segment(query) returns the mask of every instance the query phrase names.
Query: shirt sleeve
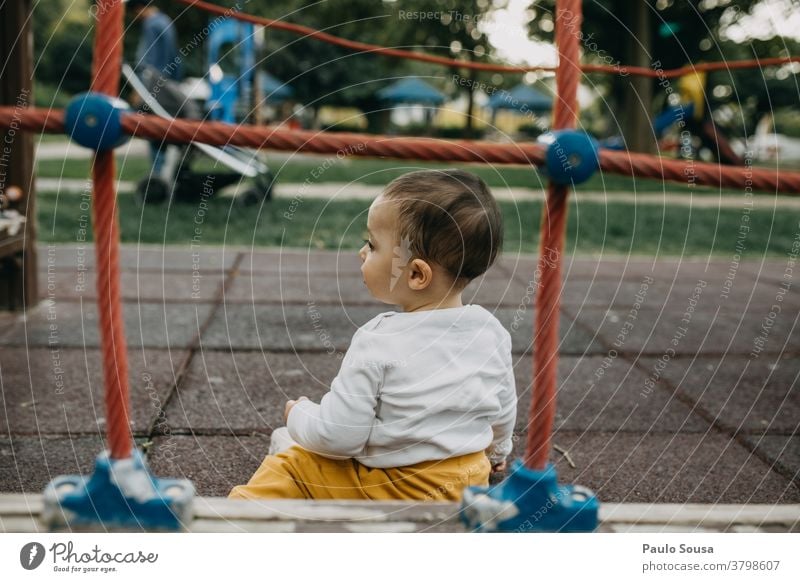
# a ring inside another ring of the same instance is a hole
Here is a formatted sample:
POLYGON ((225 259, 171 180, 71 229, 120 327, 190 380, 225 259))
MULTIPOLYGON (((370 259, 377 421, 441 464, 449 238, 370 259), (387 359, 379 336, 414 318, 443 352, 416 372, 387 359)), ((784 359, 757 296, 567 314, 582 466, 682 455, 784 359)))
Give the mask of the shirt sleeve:
POLYGON ((330 391, 317 404, 310 401, 300 401, 291 410, 287 420, 287 426, 290 436, 305 449, 330 458, 354 458, 362 452, 368 440, 376 414, 378 396, 383 379, 383 368, 374 341, 368 341, 360 328, 353 339, 338 374, 332 383, 330 391))
POLYGON ((508 363, 508 370, 504 382, 499 388, 499 397, 502 410, 492 425, 493 435, 493 440, 486 452, 490 462, 494 465, 503 462, 510 454, 513 448, 513 432, 516 420, 517 408, 517 397, 514 371, 511 356, 511 340, 509 335, 504 345, 504 355, 508 363))

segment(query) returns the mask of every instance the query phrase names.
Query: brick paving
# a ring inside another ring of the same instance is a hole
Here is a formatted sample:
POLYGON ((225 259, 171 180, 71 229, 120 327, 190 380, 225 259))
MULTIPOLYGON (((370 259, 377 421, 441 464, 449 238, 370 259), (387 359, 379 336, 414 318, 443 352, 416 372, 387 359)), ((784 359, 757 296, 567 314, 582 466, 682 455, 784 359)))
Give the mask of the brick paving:
MULTIPOLYGON (((781 292, 788 260, 780 258, 732 265, 730 260, 568 257, 564 265, 559 393, 554 442, 560 450, 552 453, 561 480, 591 487, 605 503, 800 503, 800 333, 797 328, 800 298, 796 284, 781 292), (781 306, 780 313, 770 316, 774 303, 781 306)), ((209 247, 187 248, 125 245, 122 254, 126 331, 129 346, 133 433, 157 475, 192 478, 201 496, 225 496, 232 486, 246 481, 266 453, 271 431, 281 425, 284 400, 303 394, 318 400, 337 373, 339 358, 357 327, 388 307, 373 301, 362 284, 356 253, 209 247)), ((102 445, 105 423, 91 247, 40 246, 41 305, 25 314, 0 313, 0 376, 5 414, 0 415, 0 492, 38 493, 55 474, 87 473, 102 445)), ((521 453, 527 433, 527 406, 530 401, 532 310, 528 300, 535 289, 535 257, 506 255, 489 273, 468 287, 464 300, 486 306, 511 330, 520 404, 515 455, 521 453)))

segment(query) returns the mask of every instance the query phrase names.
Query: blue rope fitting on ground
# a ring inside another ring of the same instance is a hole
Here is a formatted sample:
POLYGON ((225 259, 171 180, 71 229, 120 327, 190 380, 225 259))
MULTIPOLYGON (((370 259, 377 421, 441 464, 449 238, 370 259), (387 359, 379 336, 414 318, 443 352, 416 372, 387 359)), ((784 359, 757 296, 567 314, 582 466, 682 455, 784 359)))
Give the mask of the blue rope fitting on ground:
POLYGON ((597 528, 598 522, 599 501, 591 490, 578 485, 558 485, 556 470, 551 463, 542 471, 527 468, 521 460, 517 459, 513 462, 510 475, 499 484, 489 487, 471 487, 464 490, 460 513, 461 519, 471 531, 486 532, 591 532, 597 528))
POLYGON ((186 526, 192 519, 192 503, 195 491, 193 484, 189 480, 161 479, 152 476, 141 453, 134 448, 131 457, 124 459, 111 459, 108 450, 102 453, 96 458, 95 471, 91 476, 76 475, 60 476, 49 483, 44 492, 44 506, 42 521, 53 530, 69 529, 73 531, 138 530, 177 531, 186 526))
POLYGON ((550 179, 559 185, 579 184, 589 179, 599 169, 599 146, 597 141, 585 132, 573 130, 561 130, 552 132, 552 140, 549 144, 546 153, 546 164, 550 179))
POLYGON ((93 92, 86 92, 74 96, 66 107, 64 121, 66 132, 74 141, 83 146, 99 151, 113 149, 128 141, 129 136, 122 132, 121 119, 122 113, 131 111, 128 104, 123 100, 99 93, 93 92))

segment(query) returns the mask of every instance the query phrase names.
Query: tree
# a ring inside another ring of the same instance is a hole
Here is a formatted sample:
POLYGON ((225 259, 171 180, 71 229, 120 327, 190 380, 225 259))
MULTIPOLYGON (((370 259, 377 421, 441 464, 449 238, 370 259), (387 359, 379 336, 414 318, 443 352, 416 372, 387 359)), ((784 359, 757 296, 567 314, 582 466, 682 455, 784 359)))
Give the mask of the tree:
MULTIPOLYGON (((88 90, 91 78, 91 69, 93 49, 93 36, 91 32, 88 1, 78 2, 67 2, 67 0, 53 0, 47 3, 39 2, 33 4, 32 23, 34 42, 34 77, 38 82, 43 83, 55 93, 71 94, 88 90)), ((37 97, 41 106, 50 106, 50 102, 45 102, 37 97)), ((65 94, 55 105, 60 105, 67 98, 65 94)))
MULTIPOLYGON (((321 2, 309 0, 252 0, 248 5, 251 11, 318 29, 346 38, 384 46, 405 48, 448 57, 457 55, 470 60, 487 60, 489 51, 485 36, 478 30, 477 23, 491 6, 488 0, 408 0, 396 3, 371 0, 330 0, 321 2)), ((446 77, 446 72, 441 66, 369 54, 360 54, 315 40, 268 29, 263 67, 274 75, 291 84, 299 100, 316 108, 325 104, 357 107, 366 113, 371 130, 384 130, 386 118, 383 103, 375 96, 378 90, 396 78, 411 75, 446 77)), ((446 90, 466 90, 465 86, 457 86, 448 80, 448 84, 440 83, 446 90)), ((467 125, 472 123, 471 92, 467 125)), ((477 75, 470 75, 470 79, 477 79, 477 75)))
MULTIPOLYGON (((642 3, 648 10, 647 34, 634 34, 631 5, 628 0, 588 0, 584 3, 583 48, 585 61, 601 62, 599 50, 613 62, 619 64, 648 63, 651 68, 658 66, 666 70, 693 63, 728 60, 747 53, 747 49, 730 42, 720 42, 720 29, 738 22, 750 14, 759 0, 736 0, 718 1, 696 0, 647 0, 642 3)), ((633 95, 637 83, 648 83, 651 90, 659 87, 659 79, 636 82, 632 76, 615 75, 604 80, 611 85, 609 110, 623 111, 623 134, 630 134, 629 125, 638 113, 633 109, 642 109, 650 117, 652 102, 647 100, 644 107, 632 108, 631 104, 639 101, 633 95)), ((533 20, 529 29, 532 36, 542 39, 553 39, 548 26, 541 28, 539 20, 533 20)), ((539 0, 532 3, 538 10, 552 16, 555 0, 539 0)), ((735 73, 730 79, 740 81, 749 73, 735 73)), ((715 73, 708 81, 720 82, 720 75, 715 73)), ((664 101, 656 97, 654 102, 664 101)))
MULTIPOLYGON (((428 0, 407 0, 395 4, 394 10, 399 22, 401 13, 433 14, 434 18, 419 18, 399 27, 393 40, 400 45, 412 47, 421 47, 428 53, 471 62, 488 62, 490 58, 490 48, 487 37, 480 29, 479 23, 488 13, 491 7, 489 0, 437 0, 434 5, 428 0)), ((452 67, 448 80, 448 85, 455 93, 462 92, 467 95, 467 102, 465 131, 468 136, 473 133, 474 107, 475 88, 489 82, 490 75, 472 69, 452 67), (458 79, 459 83, 452 83, 453 79, 458 79)), ((441 67, 437 67, 437 75, 448 73, 441 67)))

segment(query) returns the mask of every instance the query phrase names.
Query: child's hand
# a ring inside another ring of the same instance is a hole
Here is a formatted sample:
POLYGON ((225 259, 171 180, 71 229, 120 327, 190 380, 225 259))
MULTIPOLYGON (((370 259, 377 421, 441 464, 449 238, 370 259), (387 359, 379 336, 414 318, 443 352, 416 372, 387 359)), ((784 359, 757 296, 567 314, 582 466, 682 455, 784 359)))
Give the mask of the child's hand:
POLYGON ((491 474, 502 473, 500 472, 505 472, 507 468, 507 463, 508 462, 504 461, 503 462, 493 465, 491 470, 491 474))
POLYGON ((295 400, 290 400, 286 402, 284 413, 284 424, 288 423, 288 417, 291 410, 297 402, 304 400, 308 400, 307 397, 302 396, 295 400))

